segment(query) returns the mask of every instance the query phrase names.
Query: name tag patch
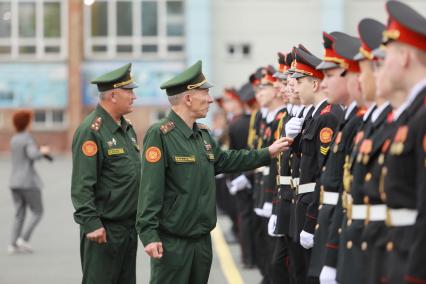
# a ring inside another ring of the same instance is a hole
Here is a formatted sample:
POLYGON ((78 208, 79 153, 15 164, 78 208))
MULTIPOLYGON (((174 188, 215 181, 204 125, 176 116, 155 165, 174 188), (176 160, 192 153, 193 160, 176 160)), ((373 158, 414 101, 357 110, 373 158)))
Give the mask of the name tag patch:
POLYGON ((190 155, 192 156, 174 156, 173 158, 175 162, 180 163, 195 163, 196 160, 194 155, 190 155))
POLYGON ((115 155, 124 154, 125 152, 124 153, 124 148, 111 148, 113 149, 108 149, 108 153, 107 151, 108 156, 115 155))

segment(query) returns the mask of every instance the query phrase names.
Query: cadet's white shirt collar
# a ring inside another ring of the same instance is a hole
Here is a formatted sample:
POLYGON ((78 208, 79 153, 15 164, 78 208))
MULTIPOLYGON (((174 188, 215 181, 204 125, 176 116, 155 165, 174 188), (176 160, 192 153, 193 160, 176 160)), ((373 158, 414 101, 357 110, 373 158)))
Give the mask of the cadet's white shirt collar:
POLYGON ((267 123, 271 123, 275 118, 275 117, 279 111, 285 107, 285 105, 282 105, 277 108, 267 113, 266 120, 267 123))
POLYGON ((376 105, 374 102, 367 110, 365 114, 363 116, 363 121, 366 122, 369 117, 371 113, 374 109, 376 106, 376 105))
POLYGON ((371 119, 372 122, 374 123, 378 118, 383 111, 389 104, 389 102, 386 102, 376 108, 372 114, 371 119))
POLYGON ((355 101, 354 101, 347 107, 344 118, 346 120, 348 119, 350 114, 352 111, 357 105, 355 101))
POLYGON ((299 116, 297 115, 301 113, 300 112, 303 107, 302 105, 293 105, 291 113, 292 116, 299 116))
POLYGON ((315 106, 315 109, 312 114, 312 117, 314 117, 314 116, 318 110, 321 105, 326 101, 327 101, 327 99, 323 99, 322 101, 315 106))
POLYGON ((266 118, 266 117, 268 113, 268 109, 264 107, 261 107, 260 110, 262 117, 262 118, 266 118))
POLYGON ((409 95, 406 99, 404 103, 398 108, 394 110, 393 114, 393 118, 395 122, 400 116, 403 112, 405 110, 410 106, 420 92, 425 88, 426 88, 426 78, 424 78, 424 79, 417 83, 411 90, 409 95))
POLYGON ((292 104, 288 104, 286 105, 287 111, 287 113, 290 114, 291 114, 291 113, 293 106, 292 104))

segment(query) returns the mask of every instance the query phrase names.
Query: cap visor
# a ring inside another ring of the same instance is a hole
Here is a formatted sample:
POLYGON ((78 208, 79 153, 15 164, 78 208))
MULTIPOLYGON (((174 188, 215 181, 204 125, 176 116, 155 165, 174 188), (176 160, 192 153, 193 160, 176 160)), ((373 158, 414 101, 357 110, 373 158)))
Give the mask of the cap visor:
POLYGON ((300 78, 308 76, 306 75, 301 73, 295 72, 291 75, 291 78, 296 78, 294 79, 300 78))
POLYGON ((359 52, 359 53, 356 54, 353 59, 355 60, 353 61, 360 61, 366 59, 366 58, 363 54, 359 52))
POLYGON ((341 67, 336 63, 327 61, 323 61, 315 68, 318 70, 325 70, 330 69, 337 68, 341 67))
POLYGON ((384 59, 386 54, 384 49, 381 47, 377 48, 372 51, 373 56, 377 58, 384 59))
POLYGON ((132 83, 125 85, 119 88, 126 89, 131 89, 138 88, 138 85, 136 83, 132 82, 132 83))
POLYGON ((285 73, 280 72, 276 72, 273 76, 275 78, 282 79, 286 79, 287 75, 283 74, 285 73))
POLYGON ((208 82, 206 82, 198 88, 203 89, 208 89, 213 87, 213 85, 208 82))

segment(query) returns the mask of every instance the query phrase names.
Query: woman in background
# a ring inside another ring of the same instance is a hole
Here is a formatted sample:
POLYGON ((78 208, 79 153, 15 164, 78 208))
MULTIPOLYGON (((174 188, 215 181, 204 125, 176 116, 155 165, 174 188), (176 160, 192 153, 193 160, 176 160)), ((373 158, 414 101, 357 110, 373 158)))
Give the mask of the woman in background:
POLYGON ((12 168, 10 180, 10 186, 15 207, 15 217, 13 225, 11 242, 7 250, 11 254, 18 252, 33 252, 29 241, 34 229, 41 219, 43 212, 43 207, 41 195, 42 182, 34 167, 34 162, 44 157, 51 160, 50 153, 50 149, 47 145, 39 147, 29 132, 32 116, 32 112, 28 110, 18 110, 13 115, 13 124, 17 133, 11 138, 11 150, 12 168), (23 225, 26 218, 26 212, 28 208, 32 213, 31 217, 26 225, 25 230, 23 225))

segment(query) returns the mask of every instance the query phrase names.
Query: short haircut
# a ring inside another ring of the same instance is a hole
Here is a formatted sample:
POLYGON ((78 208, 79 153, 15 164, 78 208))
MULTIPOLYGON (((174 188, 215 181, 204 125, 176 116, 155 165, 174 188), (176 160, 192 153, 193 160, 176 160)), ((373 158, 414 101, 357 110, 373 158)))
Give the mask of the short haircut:
POLYGON ((13 124, 17 132, 21 132, 27 129, 28 126, 31 121, 32 117, 33 114, 31 110, 19 110, 15 112, 14 112, 12 120, 13 120, 13 124))

